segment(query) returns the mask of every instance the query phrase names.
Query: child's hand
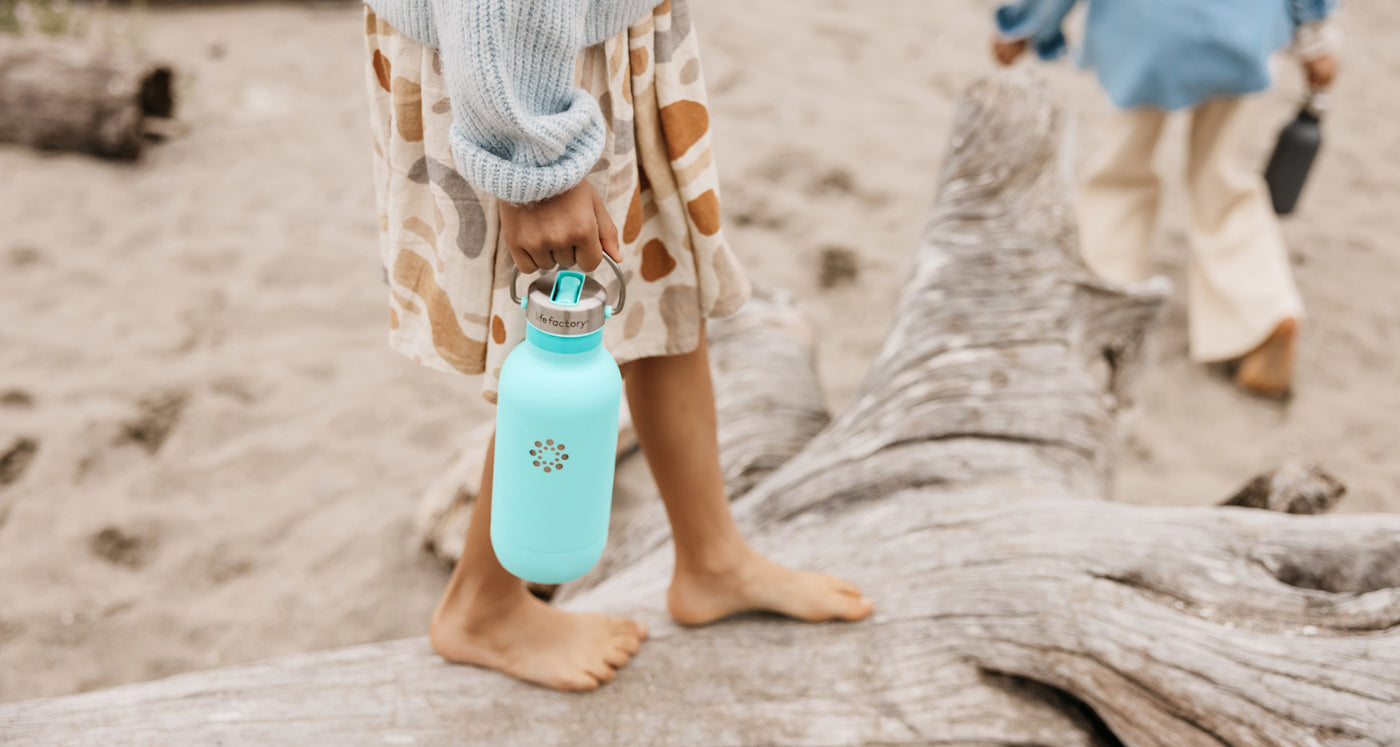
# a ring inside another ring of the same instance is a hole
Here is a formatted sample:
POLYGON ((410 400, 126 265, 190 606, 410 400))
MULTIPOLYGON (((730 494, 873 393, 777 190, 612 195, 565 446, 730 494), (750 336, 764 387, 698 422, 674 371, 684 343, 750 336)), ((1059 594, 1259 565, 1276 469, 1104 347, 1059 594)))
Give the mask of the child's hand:
POLYGON ((1028 44, 1026 39, 1010 41, 994 37, 992 47, 994 58, 1003 66, 1008 66, 1014 63, 1027 48, 1028 44))
POLYGON ((1304 68, 1308 84, 1313 90, 1323 90, 1330 86, 1336 75, 1338 65, 1334 56, 1326 54, 1304 62, 1304 68))
POLYGON ((585 181, 565 192, 538 203, 517 205, 501 202, 499 206, 503 236, 516 264, 523 274, 558 266, 578 265, 587 273, 601 265, 603 251, 617 261, 621 261, 617 230, 597 192, 585 181))

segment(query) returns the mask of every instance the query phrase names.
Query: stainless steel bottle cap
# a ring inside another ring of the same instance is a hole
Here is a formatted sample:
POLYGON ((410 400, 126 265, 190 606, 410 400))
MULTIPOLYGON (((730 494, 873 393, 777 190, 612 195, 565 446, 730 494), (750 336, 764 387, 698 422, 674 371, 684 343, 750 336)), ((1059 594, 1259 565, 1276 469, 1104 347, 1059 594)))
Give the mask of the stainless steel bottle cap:
MULTIPOLYGON (((528 322, 541 331, 560 336, 579 336, 589 334, 602 328, 606 320, 622 309, 626 296, 622 273, 614 261, 605 255, 604 259, 616 274, 620 291, 616 307, 609 306, 606 290, 602 284, 578 271, 553 269, 545 272, 531 283, 524 306, 528 322)), ((516 304, 521 302, 516 289, 519 272, 517 268, 512 274, 511 295, 516 304)))

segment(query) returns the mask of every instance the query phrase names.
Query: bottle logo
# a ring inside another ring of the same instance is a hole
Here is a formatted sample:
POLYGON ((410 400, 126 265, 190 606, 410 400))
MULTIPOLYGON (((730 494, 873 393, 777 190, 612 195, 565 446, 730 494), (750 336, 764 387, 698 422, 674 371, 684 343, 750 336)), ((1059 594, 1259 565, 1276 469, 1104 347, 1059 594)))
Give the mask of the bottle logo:
POLYGON ((569 457, 562 443, 556 444, 551 438, 544 441, 534 441, 534 448, 530 449, 529 453, 535 467, 540 468, 546 473, 562 470, 569 457))
POLYGON ((565 318, 561 319, 542 312, 538 317, 540 321, 552 327, 564 329, 573 329, 585 327, 588 322, 584 320, 572 320, 565 318))

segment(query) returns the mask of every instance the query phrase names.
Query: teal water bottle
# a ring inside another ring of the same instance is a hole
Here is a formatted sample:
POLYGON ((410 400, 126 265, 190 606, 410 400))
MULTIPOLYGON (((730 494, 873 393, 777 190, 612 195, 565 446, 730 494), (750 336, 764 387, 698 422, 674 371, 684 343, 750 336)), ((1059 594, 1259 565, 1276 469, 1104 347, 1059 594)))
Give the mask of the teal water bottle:
POLYGON ((509 354, 499 376, 497 419, 490 535, 497 558, 511 574, 534 583, 555 584, 579 578, 595 565, 604 550, 609 524, 621 399, 621 376, 616 362, 602 345, 603 325, 625 302, 625 284, 619 267, 605 255, 606 261, 618 278, 620 291, 616 308, 608 305, 607 292, 599 282, 578 271, 549 270, 532 283, 523 304, 517 294, 518 270, 512 274, 511 296, 527 313, 526 339, 509 354))

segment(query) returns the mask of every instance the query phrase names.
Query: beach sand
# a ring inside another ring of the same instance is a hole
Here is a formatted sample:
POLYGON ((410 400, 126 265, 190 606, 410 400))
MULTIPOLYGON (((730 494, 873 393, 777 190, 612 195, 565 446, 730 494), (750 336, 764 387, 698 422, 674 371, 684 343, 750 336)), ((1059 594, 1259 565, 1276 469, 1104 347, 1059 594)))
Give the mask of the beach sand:
MULTIPOLYGON (((28 468, 1 476, 0 547, 0 701, 56 695, 296 652, 421 634, 447 572, 416 547, 412 522, 419 494, 447 463, 468 430, 491 416, 476 381, 436 374, 388 351, 385 291, 378 266, 358 6, 332 5, 156 10, 144 20, 144 48, 173 62, 181 74, 180 133, 135 166, 0 147, 0 451, 24 437, 38 444, 28 468)), ((881 342, 931 200, 956 95, 969 81, 994 71, 987 52, 991 3, 709 0, 696 6, 711 94, 728 234, 759 286, 791 289, 820 333, 819 366, 834 408, 850 398, 881 342), (827 290, 819 281, 820 256, 832 247, 855 253, 856 276, 827 290)), ((1400 245, 1400 98, 1393 95, 1400 68, 1400 7, 1385 0, 1351 0, 1341 21, 1349 38, 1322 157, 1297 214, 1284 227, 1308 309, 1295 399, 1285 405, 1249 398, 1186 358, 1182 274, 1186 258, 1180 122, 1159 157, 1169 188, 1158 268, 1179 287, 1132 418, 1116 490, 1124 501, 1158 504, 1216 503, 1252 475, 1295 453, 1320 461, 1352 488, 1340 511, 1400 511, 1400 462, 1387 458, 1400 437, 1400 245)), ((1090 147, 1108 106, 1091 79, 1062 63, 1044 72, 1077 115, 1078 158, 1090 147)), ((1297 66, 1287 65, 1267 98, 1254 157, 1261 160, 1301 94, 1297 66)), ((628 513, 654 498, 638 459, 623 470, 628 513)))

